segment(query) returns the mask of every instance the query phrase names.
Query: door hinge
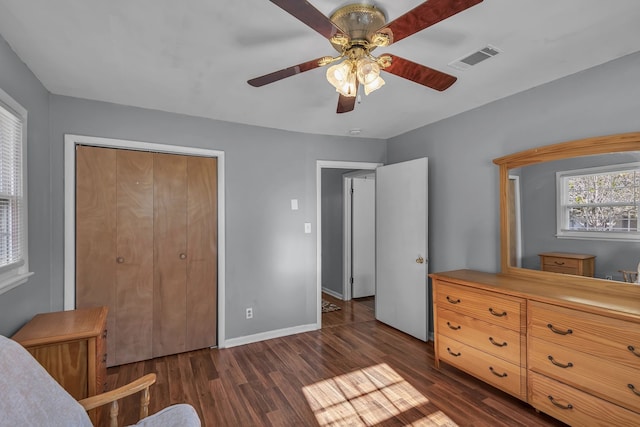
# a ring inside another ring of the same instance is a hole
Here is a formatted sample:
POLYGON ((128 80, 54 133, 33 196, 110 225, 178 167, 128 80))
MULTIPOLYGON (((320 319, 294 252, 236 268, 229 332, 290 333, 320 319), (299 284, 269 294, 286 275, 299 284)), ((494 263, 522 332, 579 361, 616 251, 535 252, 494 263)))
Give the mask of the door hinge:
POLYGON ((350 284, 352 285, 354 283, 354 279, 352 276, 350 279, 350 284))

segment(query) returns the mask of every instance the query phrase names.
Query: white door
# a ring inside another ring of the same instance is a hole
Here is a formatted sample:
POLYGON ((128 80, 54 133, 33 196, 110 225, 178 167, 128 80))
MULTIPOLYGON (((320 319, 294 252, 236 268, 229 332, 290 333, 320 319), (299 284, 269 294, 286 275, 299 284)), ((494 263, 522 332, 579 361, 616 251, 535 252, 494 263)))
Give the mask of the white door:
POLYGON ((375 180, 372 176, 367 178, 353 178, 352 184, 352 298, 359 298, 375 295, 375 180))
POLYGON ((380 167, 376 171, 376 288, 375 313, 378 320, 422 340, 427 341, 429 313, 427 267, 427 184, 428 158, 414 160, 380 167))

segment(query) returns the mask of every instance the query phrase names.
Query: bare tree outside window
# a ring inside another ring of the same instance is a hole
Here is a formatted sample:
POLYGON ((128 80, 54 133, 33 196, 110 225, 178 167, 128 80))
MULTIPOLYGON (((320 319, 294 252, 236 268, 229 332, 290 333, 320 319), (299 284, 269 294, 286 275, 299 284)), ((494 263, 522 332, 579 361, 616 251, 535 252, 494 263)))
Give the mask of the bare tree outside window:
POLYGON ((640 174, 635 171, 623 171, 619 172, 577 176, 567 178, 568 197, 567 206, 569 213, 569 230, 599 231, 637 231, 638 193, 640 174))

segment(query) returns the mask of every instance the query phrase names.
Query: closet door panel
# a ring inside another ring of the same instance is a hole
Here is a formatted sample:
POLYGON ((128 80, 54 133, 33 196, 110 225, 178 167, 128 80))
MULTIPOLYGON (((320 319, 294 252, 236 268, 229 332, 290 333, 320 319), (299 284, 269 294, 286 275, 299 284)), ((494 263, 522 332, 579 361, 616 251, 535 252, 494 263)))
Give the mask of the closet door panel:
POLYGON ((188 202, 187 206, 188 224, 187 305, 187 350, 197 349, 214 346, 217 344, 217 188, 217 158, 188 157, 188 202))
POLYGON ((112 309, 116 301, 116 273, 114 268, 116 256, 116 154, 114 150, 96 147, 78 146, 76 150, 76 308, 94 307, 106 305, 110 307, 107 323, 107 327, 110 337, 107 341, 107 351, 109 359, 113 365, 115 352, 115 339, 117 332, 115 325, 115 313, 112 309))
POLYGON ((152 358, 153 290, 153 154, 144 152, 117 150, 117 256, 115 261, 117 281, 116 327, 118 332, 116 340, 116 364, 121 364, 152 358))
POLYGON ((188 256, 187 247, 187 160, 185 156, 155 153, 154 158, 154 232, 155 236, 154 251, 154 324, 153 351, 154 357, 184 352, 185 348, 187 305, 186 300, 186 270, 188 256))

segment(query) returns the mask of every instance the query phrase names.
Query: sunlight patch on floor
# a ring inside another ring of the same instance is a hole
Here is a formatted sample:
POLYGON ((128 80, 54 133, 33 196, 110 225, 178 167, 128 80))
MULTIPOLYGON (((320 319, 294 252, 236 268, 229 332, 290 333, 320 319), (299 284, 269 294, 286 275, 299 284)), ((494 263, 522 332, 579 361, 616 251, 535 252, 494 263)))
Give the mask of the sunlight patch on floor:
MULTIPOLYGON (((379 364, 303 387, 303 392, 320 425, 325 426, 373 426, 402 413, 426 404, 430 401, 386 364, 379 364)), ((407 425, 412 427, 425 426, 439 426, 456 427, 455 423, 439 410, 416 420, 407 425)))

